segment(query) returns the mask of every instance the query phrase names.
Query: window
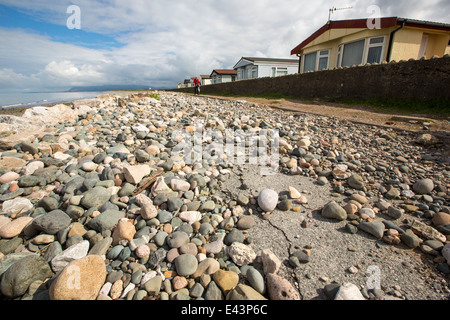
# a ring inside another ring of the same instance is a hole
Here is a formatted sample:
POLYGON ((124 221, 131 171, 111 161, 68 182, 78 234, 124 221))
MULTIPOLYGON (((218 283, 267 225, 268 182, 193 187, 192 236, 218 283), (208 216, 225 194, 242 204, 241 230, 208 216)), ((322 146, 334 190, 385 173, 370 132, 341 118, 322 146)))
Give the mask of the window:
POLYGON ((313 53, 306 54, 304 57, 304 61, 303 72, 314 71, 316 70, 317 52, 313 52, 313 53))
POLYGON ((340 67, 342 63, 342 55, 343 45, 340 45, 338 48, 337 56, 337 60, 336 65, 338 67, 340 67))
POLYGON ((257 78, 257 66, 255 66, 251 68, 251 78, 257 78))
POLYGON ((329 54, 329 50, 323 50, 319 52, 318 63, 318 68, 319 72, 321 70, 328 69, 328 62, 329 54))
POLYGON ((381 63, 383 52, 384 47, 385 37, 377 37, 375 38, 370 38, 368 44, 367 52, 366 63, 381 63))
POLYGON ((286 75, 288 74, 288 70, 287 67, 272 67, 272 72, 271 76, 274 77, 286 75))
POLYGON ((342 63, 342 67, 362 64, 363 60, 364 49, 365 43, 365 39, 353 42, 344 45, 343 50, 342 63))
POLYGON ((306 54, 304 57, 303 68, 303 72, 312 71, 316 71, 321 70, 328 69, 329 55, 330 50, 321 50, 312 53, 306 54))

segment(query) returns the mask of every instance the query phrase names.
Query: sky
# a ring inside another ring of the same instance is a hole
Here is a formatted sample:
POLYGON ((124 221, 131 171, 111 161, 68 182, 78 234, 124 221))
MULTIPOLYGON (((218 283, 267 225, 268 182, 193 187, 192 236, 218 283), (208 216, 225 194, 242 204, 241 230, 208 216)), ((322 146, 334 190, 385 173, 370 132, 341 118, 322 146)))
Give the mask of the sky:
POLYGON ((334 12, 331 20, 356 19, 374 17, 373 5, 377 6, 381 17, 395 16, 439 22, 450 23, 450 1, 446 0, 313 0, 194 0, 190 1, 174 0, 0 0, 0 92, 63 91, 73 87, 107 85, 142 85, 154 88, 174 88, 185 79, 202 74, 210 74, 213 69, 231 69, 242 56, 281 58, 297 58, 290 55, 290 51, 328 21, 329 8, 352 8, 334 12))

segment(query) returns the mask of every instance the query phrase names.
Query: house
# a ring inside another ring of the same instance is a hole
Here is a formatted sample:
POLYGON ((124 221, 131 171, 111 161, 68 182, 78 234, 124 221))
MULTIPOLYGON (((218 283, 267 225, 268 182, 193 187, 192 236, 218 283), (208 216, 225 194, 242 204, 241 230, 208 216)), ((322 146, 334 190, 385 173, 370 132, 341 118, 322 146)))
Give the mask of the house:
POLYGON ((333 21, 329 21, 291 51, 291 55, 296 54, 299 58, 300 73, 371 63, 378 63, 413 59, 430 58, 434 56, 442 56, 450 53, 450 24, 394 17, 379 18, 377 28, 372 27, 373 19, 364 19, 333 21))
POLYGON ((237 72, 237 80, 252 79, 256 78, 269 77, 273 77, 290 74, 297 73, 299 63, 298 59, 288 59, 268 58, 246 57, 242 57, 236 64, 234 68, 237 72))
POLYGON ((205 85, 207 85, 212 84, 212 80, 211 76, 207 75, 199 75, 199 77, 198 77, 202 86, 205 85))
POLYGON ((237 70, 223 69, 216 69, 211 72, 212 83, 215 84, 220 83, 231 82, 236 81, 237 70))
POLYGON ((184 82, 184 86, 185 88, 192 87, 193 87, 193 83, 192 79, 185 79, 184 82))
POLYGON ((184 88, 185 86, 183 82, 178 84, 178 88, 184 88))

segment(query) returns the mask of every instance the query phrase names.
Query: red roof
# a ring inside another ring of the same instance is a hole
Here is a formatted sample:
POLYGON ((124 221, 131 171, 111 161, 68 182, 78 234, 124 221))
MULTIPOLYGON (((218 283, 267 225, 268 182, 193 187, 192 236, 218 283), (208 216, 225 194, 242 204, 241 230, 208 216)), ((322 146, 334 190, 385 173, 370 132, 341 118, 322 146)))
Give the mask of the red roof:
POLYGON ((214 72, 220 75, 237 75, 237 70, 221 69, 214 69, 212 73, 214 73, 214 72))
MULTIPOLYGON (((317 38, 328 30, 332 29, 367 28, 367 24, 368 18, 364 19, 347 20, 333 21, 329 21, 323 26, 306 39, 291 51, 291 55, 299 53, 301 49, 302 49, 317 38)), ((450 25, 448 24, 433 22, 410 19, 395 17, 387 17, 385 18, 380 18, 380 22, 381 28, 387 28, 399 25, 405 24, 405 26, 414 27, 424 27, 430 29, 450 31, 450 25)))

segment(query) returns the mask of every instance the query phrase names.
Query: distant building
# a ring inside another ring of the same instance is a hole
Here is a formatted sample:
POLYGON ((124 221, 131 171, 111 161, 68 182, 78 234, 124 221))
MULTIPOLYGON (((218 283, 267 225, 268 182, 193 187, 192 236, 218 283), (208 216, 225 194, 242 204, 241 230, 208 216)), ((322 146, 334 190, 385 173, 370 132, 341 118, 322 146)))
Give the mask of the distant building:
POLYGON ((212 83, 215 84, 220 83, 231 82, 236 81, 237 72, 236 70, 222 69, 216 69, 211 72, 212 83))
POLYGON ((375 25, 373 19, 364 19, 333 21, 329 21, 291 51, 292 55, 296 54, 299 58, 300 72, 316 71, 363 64, 395 60, 395 61, 426 58, 437 56, 441 57, 445 54, 450 54, 450 24, 394 17, 379 18, 379 26, 375 25))
POLYGON ((210 75, 199 75, 199 77, 198 77, 202 86, 205 85, 213 84, 212 83, 212 79, 210 75))
POLYGON ((193 83, 192 79, 185 79, 184 82, 184 86, 185 88, 189 87, 193 87, 193 83))
POLYGON ((234 68, 237 72, 237 80, 252 79, 257 78, 283 76, 281 75, 293 74, 298 72, 298 66, 299 62, 298 59, 290 59, 268 58, 246 57, 242 57, 236 64, 234 68))

